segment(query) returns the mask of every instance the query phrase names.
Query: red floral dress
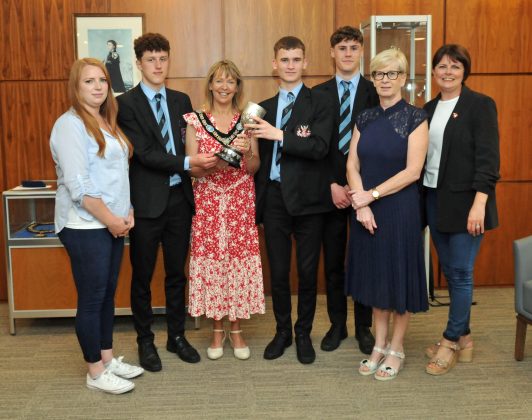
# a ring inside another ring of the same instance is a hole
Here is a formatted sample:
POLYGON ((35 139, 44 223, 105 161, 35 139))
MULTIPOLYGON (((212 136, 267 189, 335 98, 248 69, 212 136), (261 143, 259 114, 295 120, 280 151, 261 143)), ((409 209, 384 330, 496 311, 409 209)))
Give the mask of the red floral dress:
MULTIPOLYGON (((192 222, 189 282, 189 312, 193 317, 203 315, 218 320, 226 316, 232 321, 249 318, 252 313, 265 313, 265 306, 262 271, 257 228, 255 224, 255 193, 253 177, 246 172, 244 159, 240 169, 230 167, 201 178, 196 179, 193 185, 196 212, 192 222)), ((184 116, 187 123, 195 128, 199 154, 221 150, 221 145, 205 129, 194 112, 184 116)), ((232 119, 229 130, 237 123, 240 114, 236 114, 232 119)), ((207 113, 207 117, 216 126, 213 116, 207 113)))

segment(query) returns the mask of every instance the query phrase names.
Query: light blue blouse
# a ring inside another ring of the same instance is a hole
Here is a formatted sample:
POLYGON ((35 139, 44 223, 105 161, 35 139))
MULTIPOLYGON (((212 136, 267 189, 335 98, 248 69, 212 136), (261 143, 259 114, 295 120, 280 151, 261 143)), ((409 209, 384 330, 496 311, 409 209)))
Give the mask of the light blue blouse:
POLYGON ((73 209, 82 220, 93 221, 97 219, 81 206, 84 196, 100 198, 113 214, 120 217, 127 217, 130 207, 129 168, 127 147, 106 131, 102 130, 106 144, 104 158, 98 156, 98 144, 85 128, 83 122, 72 108, 55 121, 50 138, 50 146, 57 173, 57 188, 55 208, 55 226, 56 232, 60 232, 68 222, 69 211, 73 209))

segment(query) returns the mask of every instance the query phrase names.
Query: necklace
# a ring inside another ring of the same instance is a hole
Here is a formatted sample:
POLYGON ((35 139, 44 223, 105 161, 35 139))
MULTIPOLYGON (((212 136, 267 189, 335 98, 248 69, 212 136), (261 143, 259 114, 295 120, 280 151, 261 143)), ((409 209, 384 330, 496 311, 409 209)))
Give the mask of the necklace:
POLYGON ((207 132, 208 132, 219 142, 224 145, 230 145, 237 136, 243 131, 243 127, 241 123, 241 118, 240 116, 237 122, 234 126, 228 133, 224 133, 218 130, 210 120, 204 112, 195 112, 200 122, 207 132))

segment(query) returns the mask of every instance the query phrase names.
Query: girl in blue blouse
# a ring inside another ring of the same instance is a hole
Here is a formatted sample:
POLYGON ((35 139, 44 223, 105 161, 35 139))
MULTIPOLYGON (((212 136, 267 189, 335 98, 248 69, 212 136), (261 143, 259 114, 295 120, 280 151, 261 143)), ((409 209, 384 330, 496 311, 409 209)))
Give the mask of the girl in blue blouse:
POLYGON ((76 323, 76 332, 88 369, 86 380, 87 387, 115 394, 120 394, 134 389, 134 383, 128 380, 143 373, 143 369, 123 362, 121 357, 117 359, 113 357, 112 342, 114 311, 114 298, 124 245, 124 238, 135 224, 129 198, 128 159, 131 155, 132 147, 116 123, 117 105, 110 87, 110 77, 104 65, 98 59, 86 58, 76 61, 72 67, 69 80, 69 97, 72 107, 57 120, 52 130, 50 144, 58 178, 55 211, 56 232, 68 252, 78 296, 76 323))

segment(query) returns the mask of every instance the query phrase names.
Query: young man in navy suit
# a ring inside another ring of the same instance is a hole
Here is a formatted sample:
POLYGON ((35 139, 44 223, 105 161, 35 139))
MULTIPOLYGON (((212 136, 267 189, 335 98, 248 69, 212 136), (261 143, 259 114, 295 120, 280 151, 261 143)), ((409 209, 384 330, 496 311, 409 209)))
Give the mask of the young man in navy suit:
POLYGON ((290 265, 293 235, 296 242, 296 253, 298 273, 298 318, 294 325, 298 361, 305 364, 315 361, 315 352, 310 338, 316 303, 317 272, 320 252, 323 220, 323 214, 331 210, 327 162, 332 124, 331 107, 326 96, 319 92, 314 93, 302 83, 302 74, 307 65, 304 43, 296 37, 288 36, 280 39, 274 46, 273 68, 280 78, 280 89, 277 95, 261 103, 267 112, 265 119, 256 118, 257 124, 250 124, 259 140, 261 166, 255 177, 257 202, 257 223, 263 223, 267 250, 270 265, 273 308, 276 321, 276 334, 264 351, 264 358, 270 360, 282 356, 286 347, 292 344, 291 296, 290 284, 290 265))
POLYGON ((164 260, 167 327, 168 334, 166 349, 176 354, 185 362, 195 363, 201 360, 198 352, 189 344, 184 335, 185 313, 185 278, 184 267, 189 245, 191 222, 194 206, 191 182, 188 172, 191 167, 198 166, 207 169, 216 165, 218 159, 211 154, 198 155, 194 157, 185 156, 184 138, 186 123, 182 116, 193 110, 187 94, 165 88, 165 80, 168 74, 170 62, 170 46, 168 40, 160 34, 148 33, 134 40, 137 67, 142 74, 142 80, 136 87, 117 97, 119 105, 118 123, 135 148, 130 167, 130 182, 131 200, 135 214, 135 228, 130 231, 130 256, 132 268, 131 305, 137 337, 140 365, 150 371, 160 371, 163 366, 154 343, 154 335, 151 329, 153 318, 150 286, 159 247, 162 243, 164 260))
MULTIPOLYGON (((379 100, 373 84, 365 79, 360 72, 360 59, 363 54, 363 36, 359 29, 349 26, 338 28, 330 37, 331 55, 335 63, 336 71, 335 77, 313 88, 313 92, 320 92, 326 95, 334 105, 334 123, 328 161, 330 176, 330 192, 328 200, 334 205, 334 209, 326 214, 324 218, 323 245, 327 296, 327 309, 331 326, 320 344, 323 351, 333 351, 339 346, 341 341, 347 337, 347 302, 344 292, 346 247, 349 218, 352 211, 346 176, 346 164, 350 141, 356 117, 362 110, 379 105, 379 100)), ((354 305, 355 319, 355 336, 363 353, 370 354, 374 345, 375 340, 370 330, 372 322, 372 309, 355 301, 354 305)))

